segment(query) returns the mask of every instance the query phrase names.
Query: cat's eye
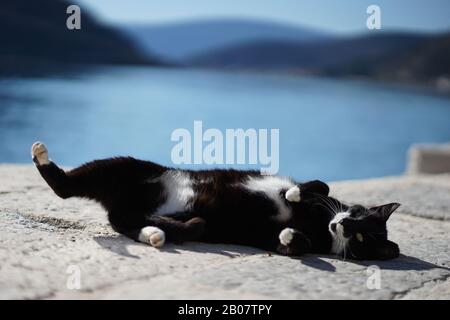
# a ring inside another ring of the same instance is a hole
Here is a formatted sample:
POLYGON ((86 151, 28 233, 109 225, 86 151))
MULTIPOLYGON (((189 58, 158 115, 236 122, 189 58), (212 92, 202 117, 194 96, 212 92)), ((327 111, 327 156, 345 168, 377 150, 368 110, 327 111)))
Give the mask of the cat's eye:
POLYGON ((363 242, 363 237, 361 233, 356 233, 356 237, 359 242, 363 242))

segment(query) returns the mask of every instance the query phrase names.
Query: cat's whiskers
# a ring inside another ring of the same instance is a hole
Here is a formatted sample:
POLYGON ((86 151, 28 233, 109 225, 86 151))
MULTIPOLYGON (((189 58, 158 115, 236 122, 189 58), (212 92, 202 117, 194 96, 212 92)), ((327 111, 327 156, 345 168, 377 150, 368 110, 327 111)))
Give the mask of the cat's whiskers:
POLYGON ((340 211, 337 205, 327 197, 320 194, 316 194, 315 192, 316 197, 317 196, 324 201, 326 205, 327 204, 334 215, 335 215, 340 211))
POLYGON ((324 197, 323 199, 325 199, 323 200, 329 202, 331 207, 332 207, 335 214, 337 214, 339 211, 339 209, 335 203, 329 199, 324 197))
POLYGON ((343 212, 344 210, 343 206, 341 202, 337 202, 339 203, 339 206, 340 212, 343 212))
POLYGON ((330 213, 334 216, 336 215, 336 211, 335 213, 333 209, 329 207, 324 204, 320 203, 318 203, 318 205, 324 208, 330 213))

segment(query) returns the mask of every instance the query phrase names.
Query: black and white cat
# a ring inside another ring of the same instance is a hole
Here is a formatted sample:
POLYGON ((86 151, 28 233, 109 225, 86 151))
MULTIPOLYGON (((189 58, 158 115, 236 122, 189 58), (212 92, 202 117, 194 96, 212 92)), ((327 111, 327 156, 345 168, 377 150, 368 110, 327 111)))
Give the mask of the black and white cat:
POLYGON ((288 255, 301 255, 305 253, 333 254, 354 259, 390 259, 399 256, 399 246, 387 239, 386 221, 399 204, 393 203, 371 208, 356 205, 348 206, 329 196, 329 188, 324 182, 314 181, 299 184, 288 178, 263 175, 256 171, 218 170, 201 171, 181 170, 161 166, 157 164, 128 157, 121 157, 93 161, 66 172, 49 160, 47 149, 44 144, 37 142, 31 148, 32 157, 41 175, 60 198, 81 197, 96 200, 106 209, 112 229, 137 241, 160 247, 167 241, 173 242, 194 241, 247 245, 288 255))

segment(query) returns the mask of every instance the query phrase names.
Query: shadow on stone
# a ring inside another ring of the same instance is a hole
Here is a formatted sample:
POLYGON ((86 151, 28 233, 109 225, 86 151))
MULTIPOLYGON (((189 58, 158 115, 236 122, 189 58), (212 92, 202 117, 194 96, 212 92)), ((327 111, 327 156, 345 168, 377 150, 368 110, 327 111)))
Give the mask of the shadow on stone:
POLYGON ((396 259, 384 261, 353 261, 354 263, 365 266, 370 266, 377 265, 380 269, 391 270, 403 270, 405 271, 410 270, 417 271, 428 270, 436 268, 445 270, 450 271, 450 268, 444 266, 440 266, 420 259, 415 257, 403 255, 402 254, 396 259))
POLYGON ((336 267, 331 263, 324 260, 323 260, 317 256, 309 255, 301 257, 292 257, 293 259, 300 260, 303 265, 320 270, 330 272, 334 272, 336 271, 336 267))
POLYGON ((259 254, 265 252, 255 248, 235 245, 219 244, 214 244, 195 242, 190 242, 180 245, 178 248, 181 250, 202 253, 206 253, 219 254, 227 257, 232 258, 238 257, 244 255, 259 254))
MULTIPOLYGON (((174 244, 170 243, 159 249, 159 251, 167 253, 180 254, 180 251, 186 251, 202 253, 207 253, 218 254, 233 258, 243 255, 262 253, 260 250, 254 248, 241 246, 212 244, 195 242, 187 242, 182 244, 174 244)), ((137 259, 141 257, 131 254, 126 247, 132 244, 147 246, 147 244, 143 244, 139 242, 136 242, 124 236, 121 235, 117 236, 97 236, 93 238, 101 247, 122 256, 137 259)))
POLYGON ((140 259, 140 257, 132 254, 129 252, 127 246, 136 243, 129 239, 124 236, 97 236, 93 238, 100 246, 117 254, 126 257, 136 259, 140 259))
POLYGON ((169 243, 171 244, 166 244, 161 248, 158 249, 159 251, 167 253, 180 254, 179 250, 177 250, 178 248, 175 244, 169 243))
MULTIPOLYGON (((216 244, 212 244, 196 242, 190 242, 182 244, 169 244, 159 250, 163 252, 176 254, 180 254, 184 251, 218 254, 231 258, 235 258, 241 256, 264 253, 265 252, 255 248, 235 245, 216 244)), ((397 259, 382 261, 369 261, 345 260, 348 262, 367 267, 376 265, 381 269, 389 270, 418 271, 428 270, 437 268, 450 271, 450 268, 434 264, 415 257, 403 255, 401 254, 397 259)), ((125 257, 137 259, 141 257, 131 254, 128 250, 127 246, 138 243, 123 236, 98 236, 93 238, 100 246, 117 254, 125 257)), ((291 259, 300 260, 303 265, 323 271, 330 272, 335 272, 336 268, 333 264, 322 259, 321 257, 313 255, 307 255, 299 257, 293 257, 291 259)))

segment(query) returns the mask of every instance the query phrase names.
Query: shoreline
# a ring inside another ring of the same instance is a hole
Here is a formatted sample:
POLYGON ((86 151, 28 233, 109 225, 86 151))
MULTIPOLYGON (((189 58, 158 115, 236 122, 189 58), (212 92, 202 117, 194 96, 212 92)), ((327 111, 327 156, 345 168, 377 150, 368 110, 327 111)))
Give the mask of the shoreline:
POLYGON ((55 78, 77 77, 91 73, 94 68, 100 70, 109 68, 126 69, 142 69, 172 71, 206 72, 242 75, 262 75, 321 80, 326 81, 344 81, 360 83, 373 86, 380 86, 392 90, 401 90, 423 95, 439 96, 450 99, 450 80, 434 79, 432 84, 429 79, 420 81, 412 79, 403 81, 397 81, 390 79, 380 79, 362 76, 332 76, 325 74, 305 73, 293 70, 271 70, 219 68, 197 67, 188 66, 164 65, 157 66, 129 64, 130 65, 110 64, 90 64, 86 65, 82 64, 56 64, 47 70, 44 68, 35 68, 30 72, 26 72, 22 70, 15 72, 5 72, 7 71, 0 72, 0 79, 55 78), (446 80, 449 84, 440 89, 439 83, 447 83, 446 80))

